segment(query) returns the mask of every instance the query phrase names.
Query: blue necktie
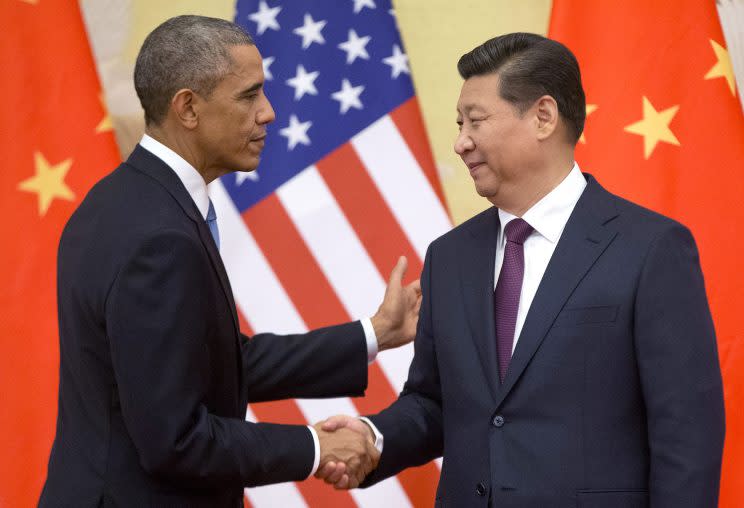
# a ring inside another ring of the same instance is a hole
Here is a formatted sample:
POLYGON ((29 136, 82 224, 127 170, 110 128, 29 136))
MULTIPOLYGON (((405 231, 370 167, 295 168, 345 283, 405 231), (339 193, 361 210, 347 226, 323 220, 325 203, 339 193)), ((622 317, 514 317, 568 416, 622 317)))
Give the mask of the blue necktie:
POLYGON ((220 240, 218 227, 216 213, 212 202, 210 198, 209 205, 207 214, 206 221, 211 233, 218 250, 219 250, 220 246, 220 240))

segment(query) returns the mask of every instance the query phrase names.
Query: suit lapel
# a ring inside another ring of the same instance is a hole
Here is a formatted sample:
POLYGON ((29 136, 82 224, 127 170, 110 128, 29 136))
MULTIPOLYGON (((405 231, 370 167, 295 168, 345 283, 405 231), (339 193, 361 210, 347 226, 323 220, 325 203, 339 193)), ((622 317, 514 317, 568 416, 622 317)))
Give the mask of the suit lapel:
POLYGON ((129 165, 141 172, 153 178, 161 184, 178 203, 184 212, 196 225, 199 236, 209 256, 213 268, 217 275, 224 293, 228 301, 233 320, 236 336, 239 336, 239 325, 236 308, 230 284, 222 261, 208 227, 191 197, 181 181, 173 170, 160 159, 147 150, 137 145, 127 161, 129 165))
POLYGON ((461 270, 462 293, 469 327, 476 346, 485 376, 488 380, 492 398, 495 395, 500 383, 498 376, 493 301, 493 289, 496 242, 499 221, 497 209, 491 208, 476 218, 470 225, 467 234, 463 235, 461 270))
POLYGON ((528 312, 503 384, 499 389, 496 396, 496 406, 500 405, 522 374, 547 334, 555 319, 574 290, 591 267, 612 241, 617 233, 610 222, 618 215, 612 197, 589 174, 587 186, 570 217, 553 254, 528 312))

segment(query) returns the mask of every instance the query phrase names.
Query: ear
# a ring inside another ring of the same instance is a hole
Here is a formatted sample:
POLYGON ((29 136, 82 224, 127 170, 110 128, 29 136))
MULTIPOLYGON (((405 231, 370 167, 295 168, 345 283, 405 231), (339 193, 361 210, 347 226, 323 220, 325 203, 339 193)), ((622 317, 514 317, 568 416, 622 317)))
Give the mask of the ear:
POLYGON ((198 95, 190 89, 179 89, 174 95, 171 101, 171 108, 177 120, 187 129, 194 129, 198 124, 198 114, 197 116, 195 105, 200 99, 198 95))
POLYGON ((538 140, 545 140, 551 136, 558 126, 559 116, 557 104, 554 98, 548 95, 544 95, 537 100, 534 105, 538 140))

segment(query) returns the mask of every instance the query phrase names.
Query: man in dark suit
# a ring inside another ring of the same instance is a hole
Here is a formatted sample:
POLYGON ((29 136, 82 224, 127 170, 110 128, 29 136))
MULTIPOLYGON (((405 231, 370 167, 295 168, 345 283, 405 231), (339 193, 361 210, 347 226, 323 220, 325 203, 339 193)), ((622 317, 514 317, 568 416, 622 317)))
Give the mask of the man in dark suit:
POLYGON ((405 261, 398 262, 379 312, 369 320, 322 329, 299 336, 241 335, 231 289, 219 252, 219 234, 206 184, 233 170, 250 171, 256 168, 273 111, 262 89, 264 77, 261 58, 249 35, 232 22, 195 16, 182 16, 166 21, 146 38, 135 67, 135 85, 146 115, 146 136, 126 161, 92 189, 64 229, 59 248, 58 273, 60 344, 59 420, 40 506, 182 506, 197 507, 242 506, 243 487, 304 479, 329 460, 343 464, 355 482, 374 467, 380 455, 373 444, 351 431, 338 435, 312 427, 245 422, 244 417, 247 402, 297 397, 361 396, 367 384, 367 363, 377 352, 412 340, 420 302, 417 283, 401 287, 405 261))
MULTIPOLYGON (((464 55, 457 66, 464 80, 457 108, 460 131, 454 147, 470 170, 477 192, 495 205, 430 244, 422 276, 423 300, 410 375, 397 402, 369 420, 385 441, 379 466, 366 480, 367 485, 443 454, 443 462, 436 507, 595 508, 712 508, 716 506, 724 435, 724 410, 715 336, 694 240, 686 227, 607 192, 592 175, 582 174, 574 161, 574 148, 585 123, 585 100, 577 60, 565 46, 537 35, 517 33, 494 38, 464 55)), ((324 428, 350 428, 371 436, 371 428, 357 420, 336 416, 324 428)), ((320 471, 318 475, 341 488, 347 485, 338 470, 320 471)))

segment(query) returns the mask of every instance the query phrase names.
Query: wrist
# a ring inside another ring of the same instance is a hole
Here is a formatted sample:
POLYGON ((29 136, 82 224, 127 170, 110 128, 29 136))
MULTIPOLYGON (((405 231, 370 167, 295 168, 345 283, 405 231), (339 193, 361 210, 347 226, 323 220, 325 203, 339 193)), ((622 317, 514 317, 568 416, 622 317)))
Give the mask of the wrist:
POLYGON ((374 330, 375 335, 377 339, 378 351, 382 351, 388 348, 388 345, 390 341, 391 330, 392 326, 390 321, 382 316, 378 313, 371 317, 370 321, 374 330))

